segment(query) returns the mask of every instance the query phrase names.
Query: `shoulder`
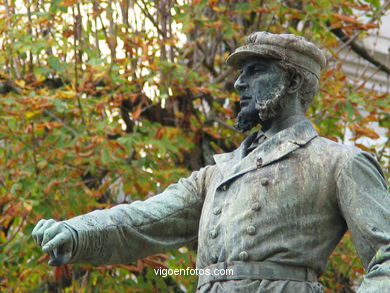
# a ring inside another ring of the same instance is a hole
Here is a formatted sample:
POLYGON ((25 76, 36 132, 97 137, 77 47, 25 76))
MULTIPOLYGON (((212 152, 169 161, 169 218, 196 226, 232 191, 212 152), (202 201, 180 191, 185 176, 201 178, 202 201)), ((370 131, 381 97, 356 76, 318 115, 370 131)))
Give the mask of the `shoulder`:
POLYGON ((342 174, 348 174, 352 177, 358 178, 362 176, 374 176, 383 179, 385 178, 383 171, 380 165, 373 154, 362 150, 356 147, 342 144, 333 141, 319 136, 313 139, 313 145, 310 147, 320 150, 321 155, 324 159, 332 164, 336 165, 336 170, 335 175, 337 179, 342 174))
POLYGON ((312 140, 309 146, 309 148, 313 149, 322 156, 327 156, 328 160, 332 159, 339 161, 343 161, 345 162, 356 156, 364 154, 372 157, 374 156, 354 146, 347 145, 339 143, 320 136, 318 136, 312 140))
POLYGON ((318 136, 312 140, 306 147, 311 156, 317 160, 323 162, 323 166, 331 166, 335 173, 339 173, 348 166, 352 166, 358 164, 364 164, 372 168, 377 169, 381 173, 383 173, 379 164, 373 154, 369 153, 358 148, 354 146, 346 145, 333 141, 321 136, 318 136))

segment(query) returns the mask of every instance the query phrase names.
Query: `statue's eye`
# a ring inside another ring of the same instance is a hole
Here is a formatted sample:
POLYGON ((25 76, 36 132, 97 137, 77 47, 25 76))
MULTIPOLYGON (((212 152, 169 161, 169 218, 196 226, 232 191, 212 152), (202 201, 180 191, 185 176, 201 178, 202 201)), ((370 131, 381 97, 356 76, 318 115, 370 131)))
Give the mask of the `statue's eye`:
POLYGON ((257 67, 253 67, 252 71, 251 69, 252 73, 259 73, 264 71, 264 67, 260 66, 255 66, 257 67))

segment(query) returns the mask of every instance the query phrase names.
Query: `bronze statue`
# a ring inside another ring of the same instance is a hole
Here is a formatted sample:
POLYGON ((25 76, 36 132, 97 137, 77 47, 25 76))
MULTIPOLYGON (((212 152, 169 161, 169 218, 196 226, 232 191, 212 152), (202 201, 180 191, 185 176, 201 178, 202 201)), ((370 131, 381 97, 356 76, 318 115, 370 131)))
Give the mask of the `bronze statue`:
POLYGON ((305 113, 319 87, 320 70, 325 66, 325 57, 319 48, 304 39, 291 34, 273 34, 265 32, 256 32, 249 36, 246 45, 237 49, 227 60, 228 64, 241 70, 234 87, 239 91, 241 111, 238 116, 236 127, 244 132, 261 123, 261 130, 247 137, 238 149, 232 152, 213 156, 217 164, 207 166, 167 188, 164 192, 145 201, 137 201, 127 205, 119 205, 107 210, 99 210, 64 221, 40 220, 32 234, 35 240, 51 256, 50 265, 70 263, 113 264, 130 262, 148 255, 180 247, 198 239, 197 268, 233 268, 233 276, 199 275, 198 292, 322 292, 322 286, 316 279, 325 271, 327 259, 347 229, 351 232, 356 247, 367 273, 358 292, 390 292, 390 200, 385 179, 379 165, 371 155, 357 148, 339 144, 319 136, 305 117, 305 113))

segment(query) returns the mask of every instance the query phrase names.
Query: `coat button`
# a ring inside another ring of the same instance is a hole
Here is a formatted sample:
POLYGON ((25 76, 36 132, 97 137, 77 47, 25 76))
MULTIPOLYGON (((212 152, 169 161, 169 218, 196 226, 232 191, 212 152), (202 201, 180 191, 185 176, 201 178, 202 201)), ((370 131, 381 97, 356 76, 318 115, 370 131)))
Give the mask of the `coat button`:
POLYGON ((252 226, 248 226, 247 229, 246 228, 248 234, 250 235, 254 235, 256 232, 256 228, 255 227, 251 225, 252 226))
POLYGON ((209 234, 212 239, 215 239, 218 235, 218 234, 217 230, 213 229, 214 230, 211 230, 209 234))
POLYGON ((221 212, 221 208, 219 207, 215 207, 213 210, 213 214, 216 215, 220 214, 221 212))
POLYGON ((211 256, 211 259, 210 259, 212 263, 217 263, 218 261, 218 257, 216 256, 211 256))
POLYGON ((249 257, 247 252, 245 251, 243 251, 239 253, 239 256, 240 260, 244 261, 248 260, 248 256, 249 257))
POLYGON ((252 204, 251 209, 254 211, 259 211, 261 208, 261 206, 259 202, 256 202, 252 204))
POLYGON ((269 182, 268 178, 262 178, 261 180, 261 184, 262 186, 266 186, 270 183, 269 182))
POLYGON ((257 169, 258 168, 260 168, 262 166, 263 162, 262 158, 258 158, 256 162, 257 169))

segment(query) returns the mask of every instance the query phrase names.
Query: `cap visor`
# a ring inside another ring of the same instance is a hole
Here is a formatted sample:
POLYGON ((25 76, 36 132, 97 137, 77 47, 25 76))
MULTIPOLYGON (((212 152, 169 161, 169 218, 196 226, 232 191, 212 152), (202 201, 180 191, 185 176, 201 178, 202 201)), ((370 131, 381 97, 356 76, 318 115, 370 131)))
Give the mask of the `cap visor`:
POLYGON ((232 54, 227 58, 226 63, 230 66, 234 67, 235 68, 240 68, 245 60, 255 57, 265 57, 279 60, 283 58, 281 56, 278 52, 271 50, 268 49, 264 50, 245 50, 237 51, 232 54))

